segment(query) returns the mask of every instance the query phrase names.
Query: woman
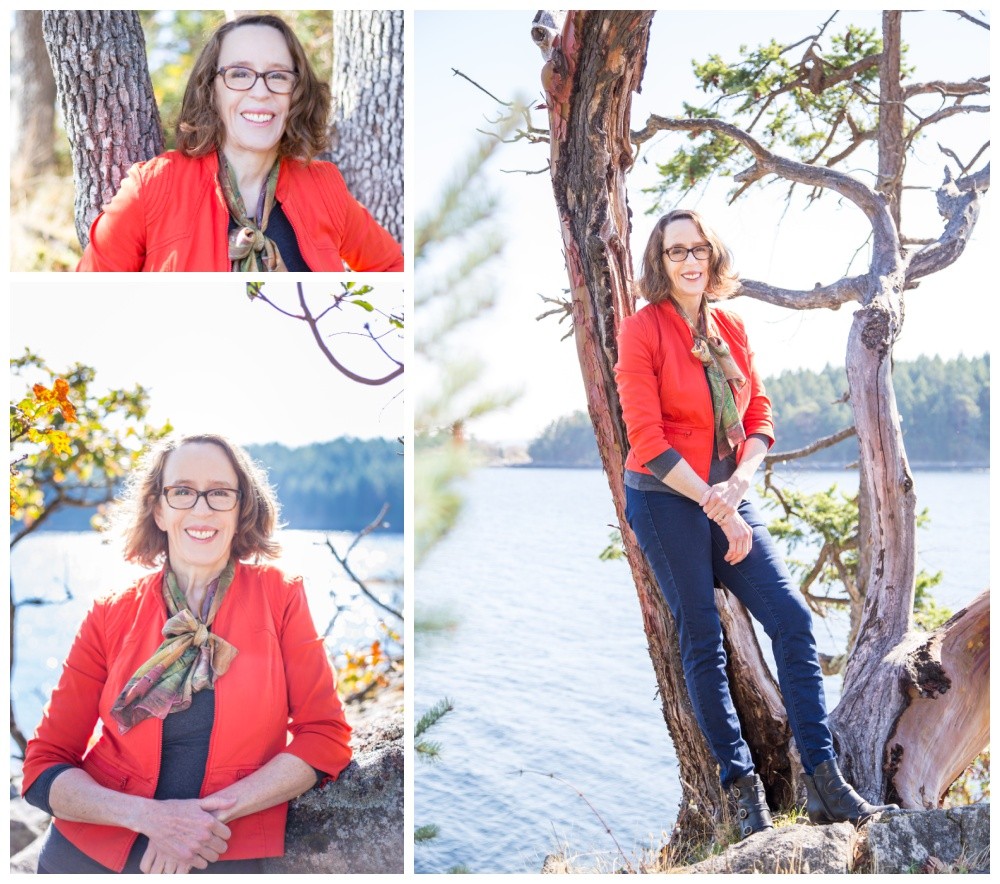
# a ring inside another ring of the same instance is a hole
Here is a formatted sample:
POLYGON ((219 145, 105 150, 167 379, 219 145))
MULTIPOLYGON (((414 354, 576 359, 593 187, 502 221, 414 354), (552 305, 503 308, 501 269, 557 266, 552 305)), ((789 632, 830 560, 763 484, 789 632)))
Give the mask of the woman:
POLYGON ((184 94, 177 130, 177 149, 132 167, 117 194, 92 224, 89 243, 77 269, 83 271, 343 271, 345 263, 354 271, 399 271, 404 268, 400 247, 351 195, 335 165, 313 159, 328 146, 329 87, 317 78, 298 39, 283 20, 273 15, 246 15, 220 26, 200 54, 184 94))
POLYGON ((97 600, 82 625, 25 758, 23 788, 26 799, 55 816, 39 860, 39 872, 256 872, 263 857, 282 855, 287 802, 328 777, 336 777, 351 759, 348 728, 335 689, 331 668, 309 613, 301 579, 288 579, 273 567, 247 564, 242 560, 276 557, 277 503, 261 472, 243 451, 218 435, 200 435, 160 446, 130 483, 125 502, 125 558, 147 566, 163 566, 123 592, 97 600))
POLYGON ((768 807, 730 696, 720 618, 714 602, 714 582, 722 582, 762 624, 771 640, 789 721, 805 771, 809 815, 813 822, 861 821, 887 807, 869 805, 844 780, 837 767, 809 613, 757 511, 745 498, 754 473, 774 439, 769 404, 740 318, 709 303, 735 294, 739 287, 729 251, 694 210, 675 210, 660 218, 647 244, 638 288, 649 304, 622 322, 616 376, 630 446, 625 473, 627 517, 677 623, 684 673, 695 715, 720 768, 720 779, 736 800, 742 837, 772 827, 768 807))

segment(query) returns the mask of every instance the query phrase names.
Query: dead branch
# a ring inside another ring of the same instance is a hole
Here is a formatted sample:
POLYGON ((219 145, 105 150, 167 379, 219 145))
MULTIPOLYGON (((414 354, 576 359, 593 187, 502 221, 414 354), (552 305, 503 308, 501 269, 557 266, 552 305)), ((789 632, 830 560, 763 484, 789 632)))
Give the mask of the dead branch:
POLYGON ((943 97, 954 97, 985 94, 990 93, 990 76, 972 78, 964 82, 948 82, 939 80, 922 83, 912 84, 904 87, 903 94, 905 100, 921 94, 937 93, 943 97))
POLYGON ((987 30, 990 30, 990 25, 983 20, 977 19, 967 12, 960 10, 946 10, 987 30))
POLYGON ((802 448, 785 452, 780 452, 766 455, 763 461, 766 469, 777 463, 784 463, 809 456, 819 451, 830 447, 856 434, 856 429, 853 425, 830 435, 817 440, 802 448))
POLYGON ((350 554, 360 541, 364 537, 382 525, 386 514, 389 509, 389 503, 384 503, 377 517, 360 531, 357 534, 343 556, 339 554, 329 538, 325 538, 325 544, 331 553, 352 580, 358 587, 374 604, 403 621, 405 616, 399 611, 387 605, 376 597, 368 588, 364 581, 353 571, 347 561, 350 554))

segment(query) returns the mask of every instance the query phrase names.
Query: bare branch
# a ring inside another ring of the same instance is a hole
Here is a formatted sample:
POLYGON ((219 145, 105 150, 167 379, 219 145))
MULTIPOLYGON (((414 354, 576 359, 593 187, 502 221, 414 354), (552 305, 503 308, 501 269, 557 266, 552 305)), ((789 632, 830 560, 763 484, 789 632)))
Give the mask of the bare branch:
POLYGON ((853 425, 828 436, 815 441, 802 448, 784 452, 780 452, 766 455, 764 459, 765 468, 775 464, 803 458, 811 455, 818 451, 828 448, 856 434, 856 429, 853 425))
POLYGON ((917 95, 933 93, 939 94, 944 97, 954 97, 985 94, 990 93, 990 75, 978 78, 973 78, 963 82, 950 82, 938 80, 924 83, 911 84, 903 88, 903 99, 908 99, 917 95))
POLYGON ((874 231, 876 256, 895 256, 899 250, 898 237, 884 198, 855 178, 830 168, 820 168, 776 155, 767 149, 750 135, 738 127, 717 119, 679 119, 650 115, 644 128, 631 133, 632 142, 639 144, 649 140, 658 131, 715 132, 727 136, 743 145, 756 158, 754 165, 735 176, 736 182, 755 181, 769 175, 775 175, 815 187, 828 188, 840 194, 855 204, 866 215, 874 231))
POLYGON ((462 72, 455 68, 452 68, 453 75, 461 77, 502 106, 509 108, 513 108, 513 102, 505 102, 498 98, 477 82, 462 72))
POLYGON ((974 17, 970 14, 961 10, 947 10, 947 11, 957 15, 987 30, 990 30, 990 24, 974 17))
POLYGON ((938 110, 926 117, 920 119, 916 126, 908 134, 906 140, 907 147, 912 143, 915 137, 922 129, 955 115, 969 113, 989 113, 990 109, 988 106, 979 106, 955 104, 938 110))
POLYGON ((308 325, 318 346, 325 357, 337 370, 355 382, 367 385, 377 386, 387 383, 402 374, 404 370, 403 364, 397 363, 398 367, 388 374, 380 378, 370 378, 359 375, 340 363, 326 345, 318 325, 318 320, 312 316, 306 303, 302 282, 297 282, 297 288, 300 305, 304 314, 302 318, 308 325))
POLYGON ((388 503, 384 503, 377 517, 357 534, 343 556, 339 554, 329 538, 325 538, 325 544, 337 561, 362 592, 376 605, 400 620, 404 620, 403 614, 380 600, 369 590, 364 582, 354 572, 349 565, 347 560, 351 552, 362 538, 366 536, 381 525, 389 508, 388 503))
POLYGON ((910 257, 906 271, 906 284, 936 272, 953 263, 963 253, 978 219, 980 199, 990 187, 990 167, 988 163, 984 168, 972 175, 952 180, 949 170, 945 169, 945 180, 937 195, 939 213, 946 221, 945 230, 935 242, 910 257))
POLYGON ((742 295, 774 305, 795 309, 806 309, 823 308, 836 309, 843 304, 852 301, 862 302, 868 277, 862 275, 842 279, 825 287, 818 284, 811 290, 792 290, 781 288, 756 280, 743 280, 738 295, 742 295))

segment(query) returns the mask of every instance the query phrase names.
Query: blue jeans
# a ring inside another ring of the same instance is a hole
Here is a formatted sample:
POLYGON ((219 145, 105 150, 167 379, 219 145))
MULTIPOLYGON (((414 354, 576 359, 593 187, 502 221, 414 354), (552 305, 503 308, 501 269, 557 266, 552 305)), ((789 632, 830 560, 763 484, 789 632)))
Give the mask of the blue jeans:
POLYGON ((720 767, 720 776, 723 787, 753 771, 753 763, 730 694, 720 618, 713 594, 717 579, 738 598, 769 635, 790 726, 806 772, 811 776, 816 766, 835 757, 827 715, 810 614, 757 510, 744 499, 738 511, 754 532, 750 555, 734 566, 723 560, 729 544, 721 528, 709 519, 696 502, 671 493, 639 491, 626 486, 626 515, 676 622, 685 678, 696 718, 720 767))

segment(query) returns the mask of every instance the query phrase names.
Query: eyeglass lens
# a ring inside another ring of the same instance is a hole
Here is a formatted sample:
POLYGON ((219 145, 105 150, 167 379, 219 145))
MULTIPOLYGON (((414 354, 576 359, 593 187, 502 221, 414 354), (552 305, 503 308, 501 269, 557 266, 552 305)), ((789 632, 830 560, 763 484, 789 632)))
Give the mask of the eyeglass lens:
POLYGON ((704 260, 710 257, 711 253, 711 246, 707 245, 701 245, 689 249, 680 246, 667 249, 666 253, 669 259, 674 262, 680 262, 686 260, 688 254, 693 254, 696 259, 700 260, 704 260))
POLYGON ((263 79, 268 90, 276 94, 288 94, 293 90, 296 78, 295 73, 290 71, 276 70, 262 73, 243 67, 229 67, 221 70, 224 82, 227 87, 235 91, 248 91, 253 88, 258 79, 263 79))
POLYGON ((171 486, 164 489, 164 494, 169 505, 176 509, 189 509, 195 507, 199 498, 204 497, 209 507, 217 511, 227 511, 234 508, 239 498, 239 492, 233 489, 219 488, 200 492, 185 486, 171 486))

